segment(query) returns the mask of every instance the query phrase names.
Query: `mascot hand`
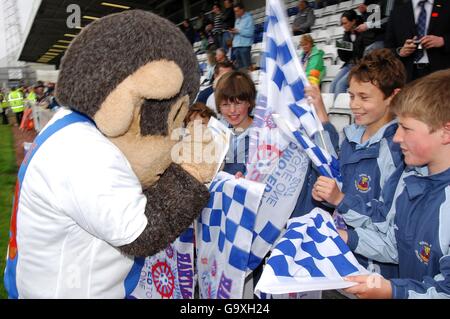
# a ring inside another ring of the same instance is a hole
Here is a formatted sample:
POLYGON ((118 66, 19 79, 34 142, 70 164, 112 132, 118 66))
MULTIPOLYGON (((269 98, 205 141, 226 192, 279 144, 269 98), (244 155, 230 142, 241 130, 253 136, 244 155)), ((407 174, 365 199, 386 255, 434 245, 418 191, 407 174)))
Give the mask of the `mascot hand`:
POLYGON ((189 123, 186 130, 186 134, 181 141, 181 148, 179 154, 179 161, 173 160, 180 164, 182 168, 202 183, 209 183, 214 177, 218 166, 216 152, 217 154, 216 146, 212 137, 212 134, 210 129, 199 121, 194 121, 189 123))

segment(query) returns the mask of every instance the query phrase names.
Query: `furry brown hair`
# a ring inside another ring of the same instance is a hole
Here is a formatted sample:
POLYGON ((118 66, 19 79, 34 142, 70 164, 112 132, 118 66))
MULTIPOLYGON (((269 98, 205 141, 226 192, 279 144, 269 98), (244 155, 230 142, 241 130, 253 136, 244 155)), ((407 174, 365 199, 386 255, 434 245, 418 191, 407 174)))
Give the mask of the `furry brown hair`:
POLYGON ((154 255, 176 239, 199 215, 208 202, 210 194, 207 188, 184 170, 178 165, 172 163, 157 183, 143 192, 147 198, 147 203, 145 213, 148 220, 148 225, 140 236, 133 242, 127 245, 118 248, 126 254, 145 257, 154 255))
POLYGON ((172 104, 181 96, 188 94, 192 103, 199 88, 199 76, 196 57, 190 44, 182 32, 171 22, 152 13, 140 10, 131 10, 115 14, 109 15, 91 23, 73 40, 62 60, 56 93, 57 99, 61 104, 92 117, 96 114, 100 106, 115 88, 125 79, 141 67, 153 61, 166 60, 175 62, 183 73, 184 81, 178 95, 163 100, 145 100, 141 112, 141 134, 166 134, 167 126, 166 120, 172 104))

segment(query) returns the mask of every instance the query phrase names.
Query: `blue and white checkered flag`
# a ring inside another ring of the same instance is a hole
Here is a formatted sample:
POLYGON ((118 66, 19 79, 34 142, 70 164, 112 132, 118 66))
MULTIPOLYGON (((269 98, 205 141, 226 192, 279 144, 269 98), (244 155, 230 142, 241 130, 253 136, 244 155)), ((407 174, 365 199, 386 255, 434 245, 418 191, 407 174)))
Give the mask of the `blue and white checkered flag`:
POLYGON ((200 297, 208 299, 217 299, 242 298, 244 283, 250 255, 250 251, 257 210, 264 191, 264 185, 241 178, 237 179, 232 175, 221 171, 210 186, 211 196, 207 206, 203 211, 197 223, 197 263, 200 297))
POLYGON ((338 234, 331 217, 326 211, 316 208, 308 214, 290 220, 287 231, 277 243, 265 266, 261 277, 255 289, 257 296, 261 293, 280 294, 299 292, 346 288, 357 284, 352 282, 344 281, 343 277, 351 275, 369 274, 367 270, 359 264, 350 250, 338 234))
POLYGON ((323 130, 323 128, 315 113, 314 108, 309 105, 304 93, 304 88, 310 85, 296 53, 284 6, 279 0, 267 0, 266 5, 266 13, 265 30, 263 38, 264 48, 263 55, 261 61, 260 83, 258 100, 268 100, 267 106, 262 103, 257 103, 255 111, 255 123, 259 128, 271 113, 278 113, 288 120, 297 128, 302 127, 311 138, 317 132, 323 130), (271 101, 277 102, 275 105, 271 101))
POLYGON ((284 7, 280 0, 267 0, 266 5, 266 14, 265 31, 263 39, 264 52, 261 61, 260 84, 256 103, 254 123, 255 129, 251 131, 249 162, 247 166, 247 179, 266 183, 266 191, 257 216, 249 268, 254 270, 261 262, 283 230, 294 208, 305 179, 305 174, 309 164, 309 158, 327 176, 334 176, 338 168, 337 161, 330 156, 327 151, 316 146, 312 141, 315 134, 323 130, 322 125, 315 114, 314 108, 309 105, 304 93, 304 88, 309 84, 295 51, 284 7), (291 138, 274 122, 273 114, 277 114, 287 122, 294 130, 287 133, 303 139, 291 138))

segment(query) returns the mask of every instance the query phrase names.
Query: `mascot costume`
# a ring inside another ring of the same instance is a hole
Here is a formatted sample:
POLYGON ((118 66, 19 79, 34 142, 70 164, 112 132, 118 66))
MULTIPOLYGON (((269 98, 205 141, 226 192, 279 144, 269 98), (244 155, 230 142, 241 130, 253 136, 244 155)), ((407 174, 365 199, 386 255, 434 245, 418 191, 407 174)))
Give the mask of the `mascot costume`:
POLYGON ((21 165, 16 186, 5 277, 5 284, 10 298, 126 298, 135 287, 139 278, 138 256, 151 256, 164 248, 181 234, 200 213, 210 197, 205 184, 211 180, 216 168, 215 164, 187 161, 175 164, 170 153, 177 142, 192 147, 207 147, 211 141, 204 137, 190 138, 181 141, 171 138, 173 131, 180 127, 189 107, 197 93, 199 85, 198 65, 192 47, 179 29, 170 22, 149 12, 132 10, 108 16, 91 23, 73 40, 62 61, 56 92, 57 101, 63 106, 37 137, 21 165))

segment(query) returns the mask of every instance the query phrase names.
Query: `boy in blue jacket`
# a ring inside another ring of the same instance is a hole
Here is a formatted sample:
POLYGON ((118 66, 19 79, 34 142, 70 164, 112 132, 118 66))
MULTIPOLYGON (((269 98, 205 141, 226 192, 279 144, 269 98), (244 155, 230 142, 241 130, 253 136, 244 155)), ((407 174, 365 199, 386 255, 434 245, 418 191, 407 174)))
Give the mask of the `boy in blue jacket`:
POLYGON ((395 262, 399 264, 399 278, 389 280, 382 278, 374 280, 367 276, 356 276, 347 278, 359 284, 345 290, 361 298, 450 298, 450 104, 450 70, 446 69, 424 77, 412 83, 395 97, 390 108, 398 115, 399 125, 393 141, 399 144, 404 155, 407 166, 403 171, 399 169, 394 175, 401 175, 399 180, 394 176, 386 183, 381 201, 373 200, 358 209, 366 211, 363 215, 355 213, 354 209, 360 202, 341 202, 338 206, 346 219, 351 221, 355 228, 347 231, 340 231, 341 235, 353 251, 378 261, 395 262))
MULTIPOLYGON (((340 169, 343 180, 341 191, 334 180, 323 176, 319 177, 312 190, 312 196, 315 200, 324 201, 337 207, 337 211, 341 212, 338 205, 341 201, 348 202, 358 201, 363 204, 379 198, 382 190, 387 180, 398 167, 403 166, 402 154, 399 146, 394 144, 392 140, 397 128, 397 122, 389 108, 390 102, 405 84, 406 80, 406 73, 403 65, 389 49, 375 50, 368 54, 351 70, 349 75, 350 85, 349 92, 351 101, 350 106, 356 122, 344 129, 345 138, 341 146, 339 155, 340 169)), ((359 262, 368 269, 389 278, 398 276, 398 266, 394 264, 374 262, 363 257, 356 255, 359 262)), ((362 213, 362 212, 355 209, 355 213, 362 213)))

